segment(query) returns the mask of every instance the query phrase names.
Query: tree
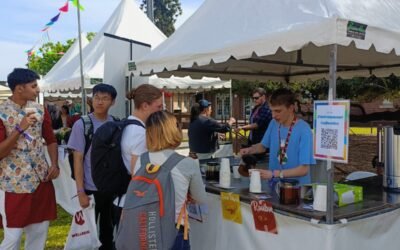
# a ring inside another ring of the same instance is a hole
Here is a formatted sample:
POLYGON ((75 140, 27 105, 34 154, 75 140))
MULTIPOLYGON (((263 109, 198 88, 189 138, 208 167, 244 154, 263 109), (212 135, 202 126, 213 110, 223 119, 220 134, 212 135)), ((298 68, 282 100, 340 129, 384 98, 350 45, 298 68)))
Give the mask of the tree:
MULTIPOLYGON (((176 21, 178 16, 182 15, 181 4, 179 0, 154 0, 154 23, 166 36, 170 36, 175 30, 174 25, 176 21)), ((147 14, 147 0, 142 0, 142 4, 141 4, 140 8, 145 10, 147 14)))
MULTIPOLYGON (((42 45, 37 51, 39 51, 30 56, 27 64, 28 68, 33 70, 37 72, 38 74, 42 75, 46 75, 51 69, 60 59, 63 55, 71 46, 75 41, 75 39, 69 39, 64 43, 58 42, 52 43, 54 42, 49 42, 42 45)), ((95 35, 94 31, 87 33, 87 38, 90 42, 95 35)))

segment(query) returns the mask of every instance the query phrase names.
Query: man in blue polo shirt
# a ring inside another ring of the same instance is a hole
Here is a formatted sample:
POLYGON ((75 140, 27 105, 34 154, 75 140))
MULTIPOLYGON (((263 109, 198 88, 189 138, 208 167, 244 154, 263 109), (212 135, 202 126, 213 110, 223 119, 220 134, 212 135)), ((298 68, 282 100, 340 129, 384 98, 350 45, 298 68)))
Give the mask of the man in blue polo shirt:
POLYGON ((309 167, 316 163, 313 154, 313 148, 312 133, 308 124, 304 121, 296 117, 295 112, 295 96, 290 90, 282 88, 277 90, 271 95, 270 106, 272 113, 273 119, 270 123, 266 132, 261 142, 248 148, 245 148, 240 151, 242 155, 249 154, 260 153, 265 152, 266 148, 270 148, 269 166, 269 170, 261 170, 261 177, 269 180, 275 177, 284 178, 289 178, 298 180, 300 185, 310 183, 310 174, 309 167))

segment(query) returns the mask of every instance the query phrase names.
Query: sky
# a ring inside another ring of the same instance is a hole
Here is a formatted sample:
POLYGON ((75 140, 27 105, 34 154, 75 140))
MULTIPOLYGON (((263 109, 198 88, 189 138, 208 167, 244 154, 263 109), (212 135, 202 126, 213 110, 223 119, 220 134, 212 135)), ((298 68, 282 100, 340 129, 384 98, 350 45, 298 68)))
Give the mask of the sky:
MULTIPOLYGON (((49 31, 47 36, 41 31, 51 18, 58 14, 58 9, 64 5, 66 0, 14 0, 10 1, 2 1, 0 12, 0 81, 5 81, 9 73, 16 67, 26 67, 27 59, 26 51, 38 43, 38 47, 49 39, 53 42, 59 41, 64 42, 69 39, 77 37, 77 17, 76 8, 69 4, 69 11, 66 13, 62 13, 58 20, 49 31)), ((121 0, 80 0, 80 3, 86 8, 81 13, 81 28, 83 32, 97 32, 105 23, 121 0)), ((180 0, 183 13, 178 19, 175 25, 178 28, 187 18, 191 16, 205 0, 180 0)), ((139 0, 133 0, 139 5, 143 1, 139 0)))

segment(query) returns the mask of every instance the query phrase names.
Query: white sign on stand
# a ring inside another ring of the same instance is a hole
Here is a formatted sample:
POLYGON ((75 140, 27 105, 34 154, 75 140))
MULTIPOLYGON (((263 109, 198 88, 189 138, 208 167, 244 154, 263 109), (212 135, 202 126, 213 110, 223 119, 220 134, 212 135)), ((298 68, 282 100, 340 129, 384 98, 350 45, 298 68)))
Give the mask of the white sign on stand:
POLYGON ((349 122, 350 100, 345 100, 337 101, 314 101, 314 156, 316 159, 329 160, 336 162, 344 163, 348 162, 349 129, 349 122))

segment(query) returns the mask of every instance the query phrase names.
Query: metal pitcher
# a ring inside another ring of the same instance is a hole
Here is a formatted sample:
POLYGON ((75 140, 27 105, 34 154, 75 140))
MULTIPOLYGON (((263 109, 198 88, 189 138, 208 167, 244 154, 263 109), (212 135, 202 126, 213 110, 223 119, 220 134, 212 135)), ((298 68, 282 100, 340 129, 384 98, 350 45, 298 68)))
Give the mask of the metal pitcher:
POLYGON ((383 187, 389 191, 400 191, 400 125, 395 125, 393 126, 385 126, 378 135, 378 145, 379 149, 378 161, 383 163, 384 167, 383 180, 383 187))

